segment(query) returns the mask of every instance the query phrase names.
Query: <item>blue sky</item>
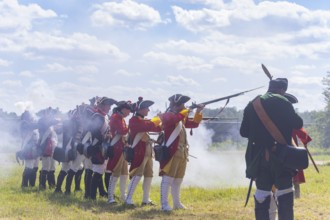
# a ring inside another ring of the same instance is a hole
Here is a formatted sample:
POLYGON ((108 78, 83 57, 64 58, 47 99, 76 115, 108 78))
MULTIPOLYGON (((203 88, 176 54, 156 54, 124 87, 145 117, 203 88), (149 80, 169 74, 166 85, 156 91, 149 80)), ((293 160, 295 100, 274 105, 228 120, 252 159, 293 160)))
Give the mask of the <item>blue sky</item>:
MULTIPOLYGON (((265 92, 268 80, 261 68, 261 63, 265 64, 275 77, 287 77, 289 81, 289 92, 297 96, 299 102, 295 107, 302 111, 320 110, 324 108, 322 79, 330 69, 329 57, 330 49, 330 6, 326 0, 312 1, 266 1, 238 0, 234 1, 208 0, 154 0, 132 1, 68 0, 64 1, 2 0, 0 4, 0 109, 21 113, 25 108, 34 111, 50 106, 58 107, 63 111, 67 111, 94 96, 108 96, 118 100, 129 100, 136 101, 139 95, 156 102, 152 109, 163 111, 168 97, 178 92, 191 96, 193 101, 201 102, 261 86, 266 87, 231 100, 229 106, 235 106, 242 110, 250 99, 265 92)), ((224 103, 210 105, 210 109, 221 107, 224 103)))

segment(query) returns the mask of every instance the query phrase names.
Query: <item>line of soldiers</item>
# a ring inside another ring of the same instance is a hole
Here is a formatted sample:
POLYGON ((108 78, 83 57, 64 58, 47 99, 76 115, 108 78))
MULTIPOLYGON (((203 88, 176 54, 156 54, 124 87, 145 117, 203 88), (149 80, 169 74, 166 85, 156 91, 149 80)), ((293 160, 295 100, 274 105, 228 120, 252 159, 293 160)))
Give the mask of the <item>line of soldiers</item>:
POLYGON ((107 197, 109 205, 117 203, 114 192, 119 179, 120 199, 126 206, 134 206, 133 194, 143 175, 143 181, 142 185, 143 191, 142 205, 155 205, 149 198, 150 190, 153 174, 153 159, 155 155, 160 164, 161 188, 161 209, 168 212, 173 208, 169 205, 168 196, 171 188, 174 209, 183 209, 187 208, 181 203, 180 196, 181 186, 186 169, 188 153, 188 142, 185 128, 197 128, 202 119, 202 111, 205 105, 198 105, 193 118, 187 118, 191 110, 185 107, 185 103, 191 99, 186 95, 176 94, 169 97, 170 105, 166 112, 150 119, 146 118, 154 102, 140 97, 137 102, 133 103, 129 101, 119 101, 106 97, 90 99, 90 104, 81 104, 67 114, 67 120, 57 120, 50 109, 45 109, 37 122, 28 111, 24 112, 21 117, 22 150, 17 153, 17 157, 25 161, 25 167, 22 177, 22 187, 34 186, 40 157, 42 162, 39 180, 39 190, 45 189, 47 181, 50 188, 55 187, 55 193, 62 193, 62 184, 66 177, 65 195, 70 195, 73 179, 75 179, 75 190, 80 190, 80 181, 83 171, 85 171, 84 180, 85 189, 84 198, 95 200, 98 192, 101 197, 107 197), (62 165, 55 185, 55 160, 59 161, 62 165), (160 134, 157 141, 152 140, 148 132, 156 132, 160 134), (62 134, 62 147, 58 143, 58 134, 62 134), (128 124, 124 120, 133 112, 128 124), (116 105, 109 117, 108 113, 113 105, 116 105), (103 174, 105 183, 107 190, 104 189, 103 174), (128 187, 126 185, 128 178, 130 179, 128 187))

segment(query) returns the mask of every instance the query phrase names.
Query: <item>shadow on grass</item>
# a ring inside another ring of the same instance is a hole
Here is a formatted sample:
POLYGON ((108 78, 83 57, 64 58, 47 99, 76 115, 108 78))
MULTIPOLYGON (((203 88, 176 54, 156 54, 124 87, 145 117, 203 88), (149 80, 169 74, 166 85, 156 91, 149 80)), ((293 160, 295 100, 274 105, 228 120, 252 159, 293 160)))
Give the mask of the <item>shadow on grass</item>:
POLYGON ((89 199, 84 199, 84 191, 72 192, 71 195, 66 195, 63 193, 54 193, 54 189, 39 190, 38 187, 29 187, 22 189, 18 189, 15 186, 14 194, 29 194, 41 201, 48 201, 52 204, 63 207, 72 207, 75 211, 80 210, 86 211, 90 212, 94 214, 105 214, 109 213, 114 214, 121 214, 125 213, 130 219, 152 219, 165 218, 167 219, 174 215, 174 212, 167 212, 161 211, 159 205, 153 206, 143 206, 137 205, 134 207, 127 207, 121 202, 111 205, 107 203, 107 198, 102 197, 98 197, 96 201, 89 199))
POLYGON ((159 216, 170 216, 172 212, 165 212, 161 211, 159 206, 141 206, 137 205, 134 207, 125 206, 121 201, 116 204, 107 204, 107 198, 102 197, 98 197, 97 200, 85 199, 83 197, 83 192, 72 193, 71 195, 67 195, 60 193, 54 193, 47 190, 45 191, 40 191, 39 194, 44 193, 46 198, 52 203, 62 206, 73 206, 81 210, 89 211, 95 214, 105 213, 109 213, 116 214, 125 213, 129 216, 134 219, 145 219, 146 217, 151 218, 156 218, 159 216))

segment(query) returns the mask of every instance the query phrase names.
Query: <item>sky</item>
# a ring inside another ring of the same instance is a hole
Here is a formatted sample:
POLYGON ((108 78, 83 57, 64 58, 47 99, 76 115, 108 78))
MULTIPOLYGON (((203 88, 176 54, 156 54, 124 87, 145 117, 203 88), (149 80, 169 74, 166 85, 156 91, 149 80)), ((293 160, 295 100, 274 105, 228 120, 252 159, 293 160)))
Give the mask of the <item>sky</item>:
MULTIPOLYGON (((330 5, 327 0, 276 1, 228 0, 142 0, 134 1, 68 0, 64 1, 52 0, 0 0, 0 107, 5 111, 20 114, 26 109, 36 111, 51 106, 65 112, 95 96, 106 96, 119 100, 137 101, 139 96, 155 102, 152 110, 165 111, 168 96, 179 93, 190 96, 191 100, 198 103, 248 90, 261 86, 265 87, 230 100, 229 106, 243 109, 250 100, 266 91, 269 80, 262 71, 261 64, 265 65, 274 77, 286 77, 289 81, 288 92, 295 95, 300 102, 294 106, 300 111, 322 110, 325 106, 322 80, 330 69, 329 57, 330 51, 330 5)), ((223 107, 224 102, 208 105, 209 109, 223 107)))

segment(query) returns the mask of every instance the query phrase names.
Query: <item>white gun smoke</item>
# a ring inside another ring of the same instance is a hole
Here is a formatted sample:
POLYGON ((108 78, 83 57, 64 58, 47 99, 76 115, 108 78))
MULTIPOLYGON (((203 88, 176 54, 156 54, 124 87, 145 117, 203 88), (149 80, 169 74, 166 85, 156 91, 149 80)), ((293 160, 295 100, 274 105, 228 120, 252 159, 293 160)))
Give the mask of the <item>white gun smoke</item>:
MULTIPOLYGON (((189 135, 190 129, 187 129, 188 141, 190 146, 189 153, 190 154, 185 176, 183 182, 183 187, 190 186, 209 188, 220 188, 229 187, 248 186, 248 179, 245 178, 245 163, 244 152, 236 150, 234 146, 232 151, 211 151, 207 149, 212 143, 212 137, 214 134, 213 130, 207 128, 202 124, 197 128, 193 130, 193 136, 189 135)), ((155 175, 153 183, 155 184, 159 184, 161 180, 157 175, 159 170, 159 163, 154 161, 154 169, 155 175)))

